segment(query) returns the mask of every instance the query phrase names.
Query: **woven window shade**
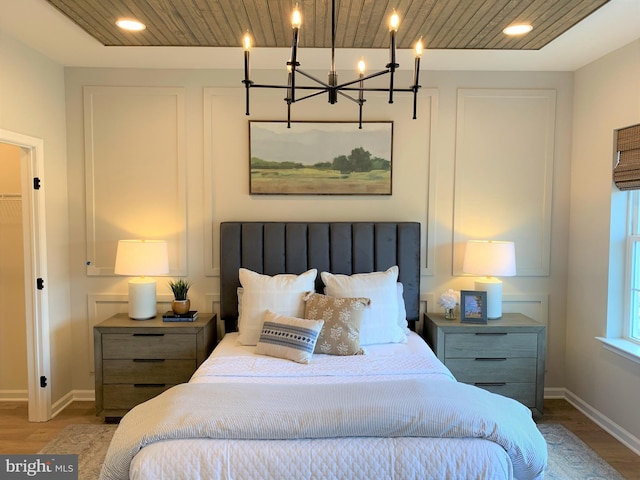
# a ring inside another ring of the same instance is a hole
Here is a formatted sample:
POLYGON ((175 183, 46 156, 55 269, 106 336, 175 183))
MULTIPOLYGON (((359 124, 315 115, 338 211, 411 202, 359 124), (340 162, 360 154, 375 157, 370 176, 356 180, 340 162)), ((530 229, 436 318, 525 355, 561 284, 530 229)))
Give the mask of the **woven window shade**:
POLYGON ((616 149, 618 156, 618 160, 613 172, 613 181, 620 190, 640 190, 640 124, 620 129, 618 129, 616 137, 616 149))

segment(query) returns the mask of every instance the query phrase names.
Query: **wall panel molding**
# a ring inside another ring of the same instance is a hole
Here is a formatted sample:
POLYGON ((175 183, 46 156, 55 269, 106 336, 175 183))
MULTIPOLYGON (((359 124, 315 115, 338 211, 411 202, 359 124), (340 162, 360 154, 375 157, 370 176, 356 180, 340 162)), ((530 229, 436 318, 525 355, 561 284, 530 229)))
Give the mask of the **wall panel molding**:
POLYGON ((87 275, 113 275, 117 240, 130 238, 165 239, 169 248, 170 274, 174 276, 187 275, 187 250, 186 233, 187 225, 185 135, 185 94, 183 87, 116 87, 86 86, 84 90, 84 119, 85 151, 87 275))
POLYGON ((511 89, 459 89, 457 107, 454 213, 453 274, 461 275, 466 239, 510 240, 516 242, 517 274, 521 276, 549 276, 550 267, 551 221, 555 130, 556 91, 548 89, 531 90, 511 89))
MULTIPOLYGON (((244 104, 244 90, 240 88, 205 88, 203 93, 204 141, 204 236, 205 276, 219 276, 218 258, 219 252, 219 225, 221 221, 256 220, 254 212, 269 210, 264 221, 311 221, 404 220, 421 222, 421 275, 434 276, 435 252, 435 217, 436 181, 434 157, 437 143, 436 134, 438 130, 439 96, 438 89, 422 87, 418 101, 418 120, 411 120, 412 97, 397 97, 392 114, 385 101, 367 104, 368 119, 394 121, 393 190, 391 197, 353 196, 348 199, 349 209, 343 208, 346 203, 344 196, 297 196, 295 204, 290 196, 252 196, 248 194, 249 156, 249 137, 247 119, 243 114, 241 119, 229 113, 231 106, 241 108, 244 104), (224 129, 246 128, 246 138, 240 146, 233 146, 238 158, 229 158, 229 149, 225 142, 229 134, 224 129), (412 200, 393 210, 406 194, 412 200), (420 169, 410 166, 417 154, 420 169), (289 206, 306 203, 312 204, 311 208, 289 206), (221 205, 220 197, 236 206, 221 205), (238 176, 238 164, 245 166, 238 176), (233 208, 243 213, 233 215, 233 208), (220 211, 225 212, 225 218, 220 218, 220 211), (233 188, 223 182, 233 182, 233 188), (423 125, 418 134, 412 133, 423 125), (220 194, 227 189, 229 195, 220 194), (283 209, 280 202, 287 203, 283 209)), ((354 121, 353 106, 346 103, 332 108, 327 119, 312 113, 314 121, 354 121)), ((267 117, 252 112, 252 120, 274 119, 270 109, 267 117)), ((277 102, 278 108, 284 108, 277 96, 267 102, 277 102)), ((309 120, 298 113, 300 120, 309 120)), ((272 103, 264 103, 270 107, 272 103)))

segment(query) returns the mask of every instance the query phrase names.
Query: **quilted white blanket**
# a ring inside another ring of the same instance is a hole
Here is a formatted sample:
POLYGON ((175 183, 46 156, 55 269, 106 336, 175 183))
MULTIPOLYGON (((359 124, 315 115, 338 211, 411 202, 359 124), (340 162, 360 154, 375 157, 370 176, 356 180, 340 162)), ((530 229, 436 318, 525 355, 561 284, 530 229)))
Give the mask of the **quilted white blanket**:
POLYGON ((112 441, 101 474, 102 479, 128 479, 131 459, 146 445, 163 440, 192 438, 272 440, 349 437, 414 437, 485 438, 502 446, 511 460, 515 479, 541 479, 547 458, 545 442, 532 420, 530 411, 517 402, 462 383, 428 378, 325 385, 186 384, 178 386, 137 407, 124 417, 112 441))

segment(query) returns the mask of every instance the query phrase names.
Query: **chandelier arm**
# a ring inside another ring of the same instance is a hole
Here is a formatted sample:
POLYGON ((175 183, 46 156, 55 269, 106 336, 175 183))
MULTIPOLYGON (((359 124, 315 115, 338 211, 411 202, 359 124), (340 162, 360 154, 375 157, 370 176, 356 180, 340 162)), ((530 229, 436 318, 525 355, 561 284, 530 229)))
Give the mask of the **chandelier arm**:
MULTIPOLYGON (((346 93, 342 92, 344 91, 337 90, 337 93, 351 101, 355 103, 360 104, 360 101, 357 99, 352 97, 346 93)), ((353 89, 356 90, 358 89, 353 89)))
MULTIPOLYGON (((292 87, 285 85, 260 84, 252 84, 251 87, 254 88, 265 88, 284 89, 288 89, 292 87)), ((327 88, 326 87, 314 86, 307 86, 302 85, 294 87, 297 90, 315 90, 323 88, 327 88)))
MULTIPOLYGON (((317 78, 310 74, 309 74, 302 70, 298 69, 297 72, 302 75, 317 83, 327 89, 332 88, 329 84, 317 78)), ((312 88, 316 88, 318 87, 314 87, 312 88)), ((300 87, 295 87, 298 88, 300 87)))
MULTIPOLYGON (((295 102, 299 102, 306 99, 311 98, 325 93, 329 90, 327 89, 323 89, 321 90, 316 92, 312 94, 307 95, 303 97, 299 98, 296 99, 295 102)), ((308 87, 311 88, 315 88, 313 87, 308 87)))
MULTIPOLYGON (((390 73, 390 70, 383 70, 378 72, 370 74, 361 78, 360 78, 347 82, 341 84, 334 87, 338 90, 340 90, 347 86, 357 83, 366 81, 366 80, 374 78, 385 74, 390 73)), ((383 90, 388 91, 388 88, 383 90)))
MULTIPOLYGON (((378 92, 389 92, 388 88, 378 87, 364 87, 361 91, 378 92)), ((393 92, 405 92, 414 93, 414 87, 410 87, 408 88, 395 88, 393 92)), ((340 91, 359 91, 359 88, 351 87, 341 88, 340 91)))

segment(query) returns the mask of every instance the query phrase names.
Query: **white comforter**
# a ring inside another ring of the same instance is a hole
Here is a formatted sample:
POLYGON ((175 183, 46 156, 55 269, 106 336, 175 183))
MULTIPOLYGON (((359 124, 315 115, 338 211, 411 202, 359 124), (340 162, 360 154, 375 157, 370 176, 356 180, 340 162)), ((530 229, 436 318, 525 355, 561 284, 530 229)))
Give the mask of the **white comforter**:
POLYGON ((369 351, 366 355, 347 356, 315 355, 311 364, 303 364, 271 357, 251 354, 254 347, 241 347, 230 344, 236 334, 230 334, 225 338, 230 337, 222 346, 222 352, 218 351, 203 363, 193 376, 189 383, 227 383, 300 384, 325 384, 382 381, 413 378, 430 378, 451 381, 455 380, 450 371, 437 358, 424 342, 414 333, 407 344, 377 345, 367 347, 369 351))
POLYGON ((109 450, 101 478, 227 478, 231 479, 324 478, 487 478, 542 478, 547 455, 545 442, 532 421, 530 411, 516 402, 454 381, 449 372, 418 337, 411 337, 408 346, 370 347, 369 355, 350 357, 315 356, 311 365, 304 366, 287 361, 252 355, 250 348, 232 346, 231 336, 194 375, 192 383, 215 383, 219 385, 186 385, 138 407, 124 418, 109 450), (294 401, 287 402, 285 392, 291 382, 301 386, 294 401), (204 390, 194 397, 183 393, 189 390, 204 390), (310 411, 296 409, 302 405, 311 406, 310 411), (173 416, 171 427, 166 420, 173 416))

